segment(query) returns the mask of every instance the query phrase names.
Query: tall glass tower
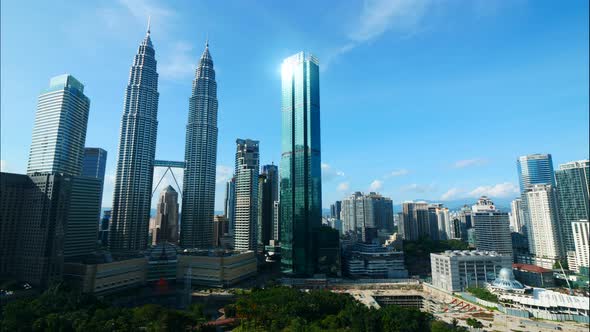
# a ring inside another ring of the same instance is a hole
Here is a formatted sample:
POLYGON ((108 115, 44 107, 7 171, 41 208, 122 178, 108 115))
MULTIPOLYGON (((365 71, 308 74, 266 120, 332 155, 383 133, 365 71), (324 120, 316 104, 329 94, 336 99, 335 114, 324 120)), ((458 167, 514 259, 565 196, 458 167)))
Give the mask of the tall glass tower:
POLYGON ((530 228, 530 215, 529 206, 527 203, 527 190, 536 184, 547 184, 555 187, 554 172, 551 154, 532 154, 519 157, 517 161, 517 168, 519 179, 521 198, 521 204, 523 220, 523 233, 527 235, 527 240, 529 243, 529 247, 534 247, 534 233, 530 228))
POLYGON ((236 250, 256 250, 257 242, 258 202, 259 178, 259 142, 255 140, 245 139, 237 139, 236 142, 237 147, 236 152, 236 166, 235 203, 235 221, 234 246, 236 250))
POLYGON ((215 73, 211 56, 209 52, 209 46, 207 41, 205 49, 199 61, 192 87, 192 95, 189 101, 189 110, 188 123, 186 129, 185 164, 181 217, 182 219, 181 225, 180 246, 187 248, 208 248, 213 246, 213 225, 215 190, 217 141, 218 134, 217 121, 218 102, 217 97, 217 85, 215 79, 215 73))
POLYGON ((158 75, 156 70, 157 64, 155 57, 155 51, 151 42, 149 24, 147 33, 139 48, 130 71, 129 82, 126 89, 124 104, 124 111, 122 116, 119 146, 109 239, 110 248, 116 250, 140 250, 146 248, 148 240, 148 230, 150 214, 153 173, 153 164, 155 156, 157 129, 157 115, 159 95, 158 90, 158 75))
POLYGON ((557 185, 557 195, 560 214, 560 222, 563 245, 566 251, 575 251, 575 245, 572 227, 572 223, 582 220, 590 220, 590 202, 589 195, 590 173, 590 160, 583 160, 569 162, 565 164, 561 164, 555 174, 557 185))
POLYGON ((285 274, 307 276, 315 274, 317 247, 314 242, 314 233, 321 225, 321 184, 320 113, 319 74, 319 62, 314 56, 300 52, 284 60, 282 66, 282 154, 280 168, 280 214, 282 269, 285 274))
POLYGON ((61 173, 76 176, 81 174, 84 155, 84 149, 90 102, 89 98, 84 93, 84 85, 68 73, 50 79, 49 88, 40 94, 38 103, 30 150, 27 174, 39 173, 61 173))

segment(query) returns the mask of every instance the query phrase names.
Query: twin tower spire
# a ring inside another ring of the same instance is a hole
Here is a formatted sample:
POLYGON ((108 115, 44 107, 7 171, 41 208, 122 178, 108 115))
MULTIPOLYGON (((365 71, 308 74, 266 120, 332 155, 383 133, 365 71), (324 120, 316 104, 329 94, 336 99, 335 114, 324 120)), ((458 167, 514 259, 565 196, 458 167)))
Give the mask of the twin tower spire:
MULTIPOLYGON (((155 53, 151 39, 151 21, 149 17, 146 35, 138 50, 131 68, 124 103, 124 109, 122 117, 109 240, 109 245, 112 251, 134 251, 147 248, 148 226, 150 215, 157 130, 157 115, 159 98, 157 64, 155 53)), ((213 242, 213 225, 217 145, 217 88, 212 58, 209 52, 209 44, 207 38, 205 49, 200 59, 193 83, 192 93, 189 102, 188 122, 186 128, 185 163, 182 204, 182 215, 180 245, 185 248, 210 248, 213 242)))

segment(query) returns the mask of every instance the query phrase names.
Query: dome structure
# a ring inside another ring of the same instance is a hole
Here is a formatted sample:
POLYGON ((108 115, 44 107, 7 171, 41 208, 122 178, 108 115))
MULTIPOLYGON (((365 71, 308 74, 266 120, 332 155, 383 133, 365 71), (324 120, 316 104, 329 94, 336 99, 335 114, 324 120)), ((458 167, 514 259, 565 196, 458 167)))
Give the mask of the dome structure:
POLYGON ((494 288, 508 291, 513 290, 521 290, 525 289, 525 286, 514 278, 514 275, 512 269, 506 268, 502 268, 499 273, 498 277, 493 281, 491 286, 494 288))

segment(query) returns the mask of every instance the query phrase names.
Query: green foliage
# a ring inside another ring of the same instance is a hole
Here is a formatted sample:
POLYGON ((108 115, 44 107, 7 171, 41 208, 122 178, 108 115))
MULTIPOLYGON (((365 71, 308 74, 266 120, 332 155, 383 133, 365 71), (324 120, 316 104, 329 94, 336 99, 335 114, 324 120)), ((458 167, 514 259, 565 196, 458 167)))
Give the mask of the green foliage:
POLYGON ((467 325, 468 325, 474 328, 483 328, 483 322, 482 324, 479 320, 472 318, 468 318, 466 321, 467 325))
POLYGON ((474 296, 480 299, 491 302, 498 303, 498 297, 487 290, 487 289, 479 287, 469 287, 465 290, 470 293, 474 296))
MULTIPOLYGON (((302 292, 295 289, 280 287, 256 290, 249 294, 239 298, 235 306, 236 316, 241 319, 241 325, 236 331, 291 331, 296 332, 335 331, 360 331, 383 332, 387 331, 398 332, 427 331, 431 330, 434 320, 433 316, 415 309, 411 309, 395 306, 388 306, 377 310, 368 308, 355 300, 347 294, 339 294, 326 291, 318 291, 302 292)), ((442 326, 449 328, 441 331, 464 331, 464 329, 455 327, 443 323, 443 325, 437 324, 435 328, 442 326)))
POLYGON ((135 308, 117 308, 100 301, 93 296, 83 294, 59 285, 48 290, 35 299, 31 300, 21 300, 6 305, 3 309, 0 325, 0 331, 119 331, 133 331, 137 330, 154 331, 182 331, 205 321, 202 306, 196 305, 191 307, 189 311, 172 310, 156 305, 147 305, 135 308))

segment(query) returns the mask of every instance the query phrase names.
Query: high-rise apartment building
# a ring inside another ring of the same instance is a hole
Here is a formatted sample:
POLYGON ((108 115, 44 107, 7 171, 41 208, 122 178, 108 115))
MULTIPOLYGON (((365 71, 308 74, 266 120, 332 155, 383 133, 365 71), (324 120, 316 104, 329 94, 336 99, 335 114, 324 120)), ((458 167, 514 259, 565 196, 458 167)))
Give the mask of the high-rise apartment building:
POLYGON ((178 228, 179 214, 178 193, 173 187, 167 186, 160 194, 156 210, 155 223, 155 228, 153 233, 152 244, 158 244, 167 242, 172 243, 178 243, 178 228))
POLYGON ((431 218, 429 216, 429 204, 425 202, 413 202, 409 201, 402 204, 402 215, 400 221, 400 226, 398 227, 398 231, 405 240, 415 241, 423 237, 431 237, 431 229, 438 229, 437 224, 432 222, 431 218), (432 224, 435 227, 431 227, 432 224))
POLYGON ((366 195, 360 192, 356 192, 343 200, 341 214, 345 234, 346 233, 351 233, 355 235, 364 242, 371 242, 376 236, 378 230, 384 230, 391 231, 393 228, 393 207, 391 199, 382 196, 376 193, 372 192, 366 195))
POLYGON ((236 159, 235 213, 234 246, 236 250, 256 250, 258 242, 257 237, 258 208, 259 172, 259 142, 254 140, 246 139, 237 139, 236 142, 237 147, 236 152, 236 159))
POLYGON ((295 275, 314 275, 317 263, 317 247, 314 242, 314 233, 321 225, 321 163, 319 62, 314 56, 300 52, 284 60, 282 66, 282 154, 280 168, 280 218, 282 269, 284 273, 295 275))
POLYGON ((262 173, 259 177, 258 198, 258 232, 257 236, 259 249, 261 249, 268 244, 271 239, 274 239, 274 233, 273 228, 275 217, 274 203, 278 200, 278 168, 274 165, 264 165, 262 168, 262 173))
POLYGON ((584 160, 565 163, 560 165, 558 170, 555 172, 557 196, 560 215, 560 229, 562 236, 563 244, 565 251, 574 251, 575 247, 572 229, 572 223, 581 220, 590 220, 590 199, 589 195, 590 175, 590 160, 584 160))
POLYGON ((578 221, 572 222, 572 229, 573 237, 575 248, 575 253, 576 271, 580 273, 582 268, 586 268, 586 274, 588 274, 588 270, 587 270, 590 266, 590 224, 588 220, 580 220, 578 221))
POLYGON ((526 191, 528 188, 536 184, 549 184, 555 186, 552 158, 550 154, 532 154, 519 157, 517 160, 517 167, 521 197, 521 203, 524 233, 526 235, 529 246, 533 245, 530 232, 528 228, 529 221, 529 210, 526 198, 527 198, 526 191))
POLYGON ((77 176, 81 174, 84 155, 84 149, 90 104, 90 100, 84 93, 84 85, 68 73, 51 78, 49 88, 42 93, 39 98, 33 131, 28 164, 27 174, 42 173, 59 173, 77 176))
POLYGON ((511 204, 510 226, 512 232, 522 233, 523 227, 523 220, 522 199, 519 198, 512 201, 511 204))
POLYGON ((139 47, 131 67, 128 84, 126 89, 120 134, 111 219, 111 228, 109 232, 109 245, 112 250, 141 250, 147 248, 153 176, 158 121, 157 116, 159 95, 158 84, 157 62, 155 58, 155 52, 150 35, 149 25, 146 35, 139 47))
POLYGON ((213 61, 209 51, 209 45, 207 41, 203 54, 199 61, 192 87, 192 94, 189 101, 189 113, 186 131, 185 162, 182 207, 181 237, 180 242, 181 246, 187 248, 210 248, 213 244, 213 224, 215 191, 217 140, 218 135, 217 118, 218 105, 217 96, 217 86, 213 61))
POLYGON ((497 210, 493 202, 485 196, 482 196, 475 205, 472 206, 472 211, 471 215, 475 230, 475 245, 478 251, 492 251, 507 257, 506 261, 512 262, 513 258, 512 239, 510 229, 510 223, 508 213, 497 210))
MULTIPOLYGON (((528 208, 529 222, 529 249, 530 253, 539 258, 544 258, 554 262, 566 256, 561 243, 558 207, 555 187, 550 184, 537 184, 528 187, 526 191, 528 208)), ((543 266, 549 268, 553 266, 543 266)))

